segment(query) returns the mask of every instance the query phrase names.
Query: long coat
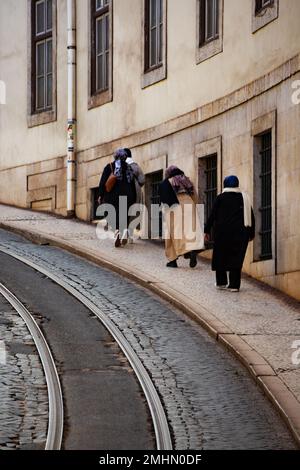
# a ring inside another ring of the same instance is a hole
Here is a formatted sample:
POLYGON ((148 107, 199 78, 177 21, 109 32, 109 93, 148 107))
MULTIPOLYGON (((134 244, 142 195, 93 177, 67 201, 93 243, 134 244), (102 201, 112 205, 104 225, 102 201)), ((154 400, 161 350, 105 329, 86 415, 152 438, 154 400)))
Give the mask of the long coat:
POLYGON ((195 193, 191 195, 184 192, 176 194, 169 180, 165 179, 159 186, 159 191, 161 202, 164 206, 165 232, 165 253, 169 261, 174 261, 180 256, 193 251, 199 251, 203 249, 204 243, 203 234, 197 209, 195 202, 197 198, 195 193), (191 207, 191 211, 184 211, 187 204, 191 207), (171 207, 172 211, 170 212, 171 207))
POLYGON ((252 223, 251 227, 244 227, 244 207, 242 193, 227 192, 221 194, 217 197, 213 206, 212 211, 205 226, 205 233, 209 234, 213 228, 214 245, 212 263, 212 269, 215 271, 229 271, 242 268, 248 244, 248 242, 254 238, 255 232, 255 221, 253 211, 251 208, 252 223))

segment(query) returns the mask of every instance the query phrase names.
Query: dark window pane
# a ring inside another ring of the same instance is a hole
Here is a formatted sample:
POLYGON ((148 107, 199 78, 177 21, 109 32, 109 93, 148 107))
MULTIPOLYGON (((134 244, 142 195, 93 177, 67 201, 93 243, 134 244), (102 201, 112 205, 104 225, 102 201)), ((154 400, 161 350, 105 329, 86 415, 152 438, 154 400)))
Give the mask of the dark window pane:
POLYGON ((36 66, 37 76, 45 75, 45 42, 41 42, 43 43, 38 43, 36 46, 36 60, 37 68, 36 66))
POLYGON ((110 0, 96 0, 96 10, 99 10, 105 6, 108 5, 109 1, 110 0))
POLYGON ((101 18, 99 19, 97 19, 96 26, 96 53, 98 54, 103 52, 104 51, 103 36, 103 19, 101 18))
POLYGON ((52 0, 47 0, 47 17, 46 21, 47 27, 47 31, 51 31, 52 29, 52 0))
POLYGON ((104 55, 101 55, 97 57, 97 90, 102 90, 105 88, 104 83, 104 55))
POLYGON ((206 0, 206 38, 207 40, 212 38, 213 34, 214 14, 214 10, 213 6, 214 0, 206 0))
POLYGON ((159 18, 158 22, 161 23, 162 23, 163 19, 163 0, 159 0, 159 18))
POLYGON ((42 77, 37 79, 37 109, 43 109, 45 106, 45 82, 44 77, 42 77))
POLYGON ((47 77, 47 107, 51 107, 52 105, 52 74, 49 74, 47 77))
POLYGON ((160 64, 162 61, 162 51, 163 35, 163 25, 161 24, 159 28, 159 49, 158 47, 159 56, 158 60, 160 64))
POLYGON ((39 34, 45 32, 45 0, 36 3, 36 34, 39 34))
POLYGON ((109 48, 109 17, 110 16, 106 15, 105 20, 105 50, 106 52, 109 48))
POLYGON ((105 88, 108 88, 109 84, 108 82, 109 78, 108 74, 109 66, 109 53, 107 52, 105 56, 106 58, 105 66, 106 64, 105 73, 105 88))
POLYGON ((157 39, 156 32, 156 28, 151 30, 150 45, 150 66, 152 66, 156 65, 156 49, 157 45, 156 41, 157 39))
POLYGON ((47 73, 51 73, 52 71, 52 40, 48 40, 47 43, 47 73))
POLYGON ((157 24, 156 7, 157 9, 156 1, 158 0, 150 0, 150 28, 155 27, 157 24))

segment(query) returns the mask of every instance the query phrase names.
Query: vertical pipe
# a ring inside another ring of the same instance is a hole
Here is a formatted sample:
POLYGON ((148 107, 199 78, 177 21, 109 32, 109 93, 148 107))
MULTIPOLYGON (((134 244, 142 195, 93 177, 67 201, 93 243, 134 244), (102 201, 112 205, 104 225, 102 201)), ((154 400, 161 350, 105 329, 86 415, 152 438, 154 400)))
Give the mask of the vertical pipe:
POLYGON ((75 204, 76 182, 76 0, 67 0, 67 52, 68 58, 67 63, 68 73, 68 100, 67 145, 67 215, 72 218, 75 214, 75 204))

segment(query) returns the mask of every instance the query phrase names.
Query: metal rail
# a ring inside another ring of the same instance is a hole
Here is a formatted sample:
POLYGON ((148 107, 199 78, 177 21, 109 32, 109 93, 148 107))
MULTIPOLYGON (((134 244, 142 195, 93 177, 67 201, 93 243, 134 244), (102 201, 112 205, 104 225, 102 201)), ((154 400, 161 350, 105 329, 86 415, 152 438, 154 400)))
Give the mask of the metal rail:
POLYGON ((62 441, 64 416, 62 392, 60 383, 54 360, 46 340, 32 315, 13 293, 6 287, 0 283, 0 293, 11 305, 23 319, 35 343, 40 357, 45 374, 48 392, 49 406, 49 416, 48 429, 45 450, 60 450, 62 441))
POLYGON ((76 298, 91 311, 96 315, 116 341, 128 360, 137 377, 145 395, 151 415, 153 423, 156 439, 156 444, 157 450, 172 450, 172 443, 168 423, 161 401, 152 381, 141 361, 122 333, 112 321, 96 306, 86 297, 58 276, 47 269, 24 257, 15 253, 8 249, 1 246, 0 251, 20 261, 46 276, 62 287, 68 292, 76 298))

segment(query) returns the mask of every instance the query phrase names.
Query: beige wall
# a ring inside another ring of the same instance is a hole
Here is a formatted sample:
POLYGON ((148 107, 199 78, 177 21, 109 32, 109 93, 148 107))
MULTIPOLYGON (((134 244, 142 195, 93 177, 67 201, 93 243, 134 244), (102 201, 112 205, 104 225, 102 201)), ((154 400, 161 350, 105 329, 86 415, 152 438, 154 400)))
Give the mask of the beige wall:
MULTIPOLYGON (((79 218, 89 221, 91 210, 91 188, 97 187, 100 173, 116 147, 123 145, 132 148, 134 157, 147 172, 165 168, 167 162, 179 164, 197 183, 197 149, 201 143, 215 139, 221 144, 220 178, 229 173, 239 174, 241 185, 253 195, 253 138, 251 128, 254 120, 269 113, 276 112, 277 206, 277 262, 272 261, 253 263, 252 246, 248 252, 245 268, 248 273, 269 283, 300 299, 300 229, 297 222, 300 218, 300 106, 293 105, 291 99, 293 81, 300 78, 300 0, 279 0, 279 18, 252 35, 252 0, 225 0, 223 52, 201 63, 196 66, 196 0, 168 0, 168 22, 167 79, 145 89, 141 89, 142 53, 141 45, 142 23, 142 0, 114 0, 114 41, 113 102, 88 110, 88 5, 86 0, 77 0, 78 82, 77 102, 78 114, 78 159, 76 213, 79 218)), ((0 0, 0 79, 7 83, 7 105, 0 105, 0 201, 20 206, 53 211, 64 215, 66 210, 66 109, 67 87, 66 46, 66 0, 58 0, 57 44, 57 121, 32 128, 27 128, 27 0, 0 0)))
MULTIPOLYGON (((78 20, 78 149, 83 150, 156 125, 183 114, 223 96, 239 88, 280 65, 299 51, 300 31, 298 20, 300 16, 300 0, 280 0, 279 18, 253 35, 251 31, 252 0, 225 0, 224 17, 224 37, 223 52, 197 66, 195 59, 196 37, 196 0, 168 0, 168 79, 145 89, 141 89, 142 54, 141 47, 141 30, 142 0, 114 0, 114 101, 103 106, 87 112, 88 88, 87 84, 88 70, 88 0, 77 0, 78 20)), ((66 79, 66 0, 58 0, 58 82, 58 120, 53 123, 28 129, 26 119, 27 99, 27 0, 0 0, 0 78, 7 83, 7 105, 1 108, 0 135, 0 169, 55 157, 66 153, 65 133, 67 84, 66 79)))

